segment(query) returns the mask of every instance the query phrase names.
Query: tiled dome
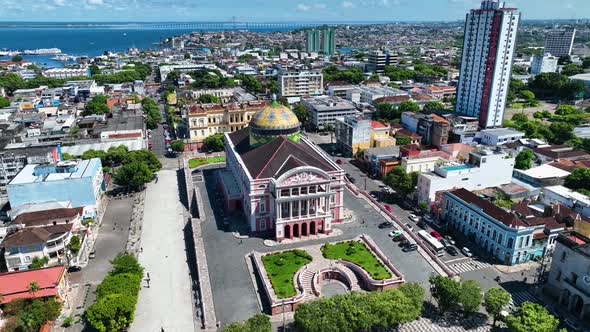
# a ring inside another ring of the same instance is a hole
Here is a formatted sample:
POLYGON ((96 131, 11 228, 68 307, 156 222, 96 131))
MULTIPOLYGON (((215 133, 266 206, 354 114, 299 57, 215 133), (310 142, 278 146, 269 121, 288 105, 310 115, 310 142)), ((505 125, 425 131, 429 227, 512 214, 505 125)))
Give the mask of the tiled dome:
POLYGON ((289 129, 299 128, 300 124, 297 117, 290 109, 275 101, 273 101, 270 105, 255 114, 251 120, 249 126, 259 132, 267 130, 271 131, 289 129))

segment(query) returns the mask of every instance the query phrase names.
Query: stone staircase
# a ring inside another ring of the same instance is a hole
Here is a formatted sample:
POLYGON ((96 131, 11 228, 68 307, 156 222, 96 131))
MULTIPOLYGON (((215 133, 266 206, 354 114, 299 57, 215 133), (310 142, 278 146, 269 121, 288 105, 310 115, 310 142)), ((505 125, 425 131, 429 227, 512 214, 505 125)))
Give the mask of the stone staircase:
POLYGON ((356 275, 351 269, 344 265, 340 263, 336 263, 335 265, 346 274, 351 281, 351 291, 360 291, 363 289, 360 287, 360 283, 357 276, 356 275))
POLYGON ((313 284, 313 279, 315 272, 315 271, 309 269, 305 269, 301 274, 301 279, 302 285, 304 292, 306 301, 308 300, 315 299, 316 297, 315 293, 313 291, 312 282, 313 284))

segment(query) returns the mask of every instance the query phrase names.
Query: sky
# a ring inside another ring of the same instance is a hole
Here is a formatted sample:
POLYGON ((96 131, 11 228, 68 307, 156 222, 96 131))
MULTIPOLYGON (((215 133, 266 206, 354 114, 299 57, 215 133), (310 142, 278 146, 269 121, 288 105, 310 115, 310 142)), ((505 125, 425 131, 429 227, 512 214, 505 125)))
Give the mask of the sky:
MULTIPOLYGON (((124 21, 231 21, 234 16, 237 21, 250 22, 305 21, 337 22, 398 21, 448 21, 463 20, 466 12, 470 9, 479 7, 480 0, 0 0, 0 21, 124 21)), ((590 18, 590 0, 509 0, 507 6, 520 8, 524 19, 561 19, 590 18)))

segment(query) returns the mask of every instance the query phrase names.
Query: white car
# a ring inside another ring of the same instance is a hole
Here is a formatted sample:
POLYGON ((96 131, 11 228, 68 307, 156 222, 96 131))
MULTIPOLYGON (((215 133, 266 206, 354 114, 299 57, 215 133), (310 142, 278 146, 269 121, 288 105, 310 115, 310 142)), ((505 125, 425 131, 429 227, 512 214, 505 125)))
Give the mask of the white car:
POLYGON ((407 228, 409 232, 413 232, 414 229, 413 229, 412 225, 411 225, 408 223, 405 224, 405 225, 407 228))
POLYGON ((461 251, 464 255, 468 257, 472 257, 473 255, 469 248, 465 247, 464 246, 461 250, 461 251))
POLYGON ((420 217, 414 214, 409 214, 409 219, 415 222, 418 222, 420 219, 420 217))
POLYGON ((443 237, 452 245, 455 245, 455 241, 451 238, 453 237, 446 235, 448 236, 443 237))

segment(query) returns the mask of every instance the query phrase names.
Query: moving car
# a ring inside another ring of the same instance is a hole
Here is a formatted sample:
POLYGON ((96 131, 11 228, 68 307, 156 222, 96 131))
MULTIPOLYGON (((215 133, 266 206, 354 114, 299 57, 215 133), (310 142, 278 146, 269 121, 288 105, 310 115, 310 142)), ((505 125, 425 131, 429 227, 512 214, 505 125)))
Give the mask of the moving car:
POLYGON ((378 228, 382 229, 389 228, 393 227, 393 224, 391 222, 387 221, 385 221, 378 225, 378 228))
POLYGON ((455 241, 449 236, 448 235, 444 237, 451 245, 455 245, 455 241))
POLYGON ((76 272, 81 270, 82 268, 82 267, 75 265, 71 266, 70 266, 67 271, 71 273, 72 272, 76 272))
POLYGON ((473 255, 469 248, 465 247, 464 246, 461 250, 461 251, 464 255, 468 257, 472 257, 473 255))
POLYGON ((393 238, 400 237, 403 233, 402 231, 396 230, 397 231, 392 231, 388 233, 388 236, 393 238))
POLYGON ((414 230, 412 225, 408 223, 405 224, 405 225, 411 233, 412 231, 413 233, 413 229, 414 230))
POLYGON ((96 253, 97 252, 94 251, 90 252, 90 253, 88 257, 90 258, 88 259, 94 259, 96 257, 96 253))
POLYGON ((390 206, 387 204, 385 204, 384 207, 388 212, 391 212, 392 211, 390 206))
POLYGON ((342 164, 342 160, 341 159, 337 159, 336 162, 337 164, 341 165, 342 164))
POLYGON ((421 218, 414 214, 409 214, 409 219, 415 222, 418 222, 420 219, 421 218))

